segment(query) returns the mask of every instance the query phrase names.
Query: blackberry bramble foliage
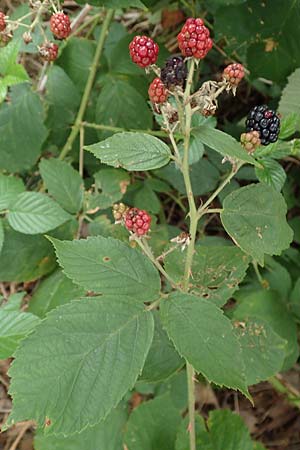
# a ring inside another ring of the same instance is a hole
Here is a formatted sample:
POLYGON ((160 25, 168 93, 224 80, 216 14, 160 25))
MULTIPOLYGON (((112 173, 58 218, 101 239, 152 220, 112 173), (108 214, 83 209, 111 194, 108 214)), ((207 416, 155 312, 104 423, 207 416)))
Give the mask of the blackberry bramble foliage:
POLYGON ((250 110, 246 122, 246 131, 258 131, 260 136, 261 144, 265 146, 269 144, 277 141, 280 130, 280 119, 276 112, 270 109, 269 109, 267 105, 262 105, 260 106, 256 106, 250 110))
POLYGON ((152 82, 149 87, 148 91, 149 97, 152 103, 160 104, 164 103, 167 99, 168 97, 168 93, 162 81, 159 77, 156 77, 152 82))
POLYGON ((133 62, 140 66, 140 67, 145 68, 152 64, 154 64, 157 60, 159 49, 158 45, 150 38, 146 36, 135 36, 129 45, 129 49, 131 58, 133 62))
POLYGON ((124 219, 125 225, 126 228, 130 231, 134 232, 136 235, 141 236, 145 235, 149 230, 151 222, 151 218, 149 214, 145 211, 137 208, 130 208, 127 212, 124 219))
POLYGON ((5 14, 2 12, 0 12, 0 32, 4 31, 6 28, 6 23, 5 14))
POLYGON ((71 31, 71 27, 70 20, 68 16, 62 12, 59 12, 52 15, 50 21, 50 27, 51 31, 56 38, 60 39, 64 39, 68 37, 71 31))
POLYGON ((203 20, 199 18, 189 18, 184 25, 177 37, 179 47, 182 53, 186 57, 193 57, 197 59, 203 59, 207 54, 212 47, 213 43, 212 39, 210 37, 210 33, 208 28, 204 24, 203 20))
POLYGON ((187 68, 185 62, 181 56, 173 56, 168 58, 165 65, 161 71, 161 79, 163 83, 168 89, 172 89, 173 87, 178 86, 183 87, 185 83, 187 76, 187 68))

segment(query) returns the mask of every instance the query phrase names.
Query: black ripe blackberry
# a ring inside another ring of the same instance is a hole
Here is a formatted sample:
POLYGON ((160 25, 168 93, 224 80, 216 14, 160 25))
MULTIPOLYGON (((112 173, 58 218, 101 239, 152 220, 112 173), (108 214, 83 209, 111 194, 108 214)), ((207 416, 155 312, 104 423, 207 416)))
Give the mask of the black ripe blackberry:
POLYGON ((260 136, 261 144, 265 146, 269 144, 277 141, 280 130, 280 119, 278 115, 273 110, 269 109, 267 105, 253 107, 248 114, 246 122, 246 132, 254 131, 258 131, 260 136))
POLYGON ((187 76, 187 68, 185 62, 181 56, 173 56, 168 58, 165 64, 161 71, 161 79, 164 85, 169 89, 176 86, 180 86, 183 87, 185 83, 187 76))

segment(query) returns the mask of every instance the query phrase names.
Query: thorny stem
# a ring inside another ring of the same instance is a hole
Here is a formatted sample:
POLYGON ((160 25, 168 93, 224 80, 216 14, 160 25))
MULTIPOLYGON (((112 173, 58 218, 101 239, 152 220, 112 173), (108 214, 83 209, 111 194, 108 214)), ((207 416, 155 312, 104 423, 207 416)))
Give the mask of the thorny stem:
MULTIPOLYGON (((190 236, 190 243, 187 248, 183 284, 183 290, 187 293, 189 285, 189 280, 191 273, 192 262, 194 253, 198 219, 196 206, 190 178, 189 167, 189 151, 191 128, 192 111, 191 104, 187 101, 190 96, 191 89, 195 67, 195 62, 192 58, 183 99, 184 103, 185 116, 184 131, 184 152, 182 164, 182 170, 189 207, 189 212, 190 226, 189 230, 190 236)), ((190 450, 196 450, 195 419, 195 396, 194 373, 194 367, 186 361, 187 382, 188 388, 188 400, 189 422, 189 432, 190 450)))
POLYGON ((93 85, 97 70, 99 61, 102 53, 106 37, 108 32, 109 26, 112 20, 114 15, 114 10, 110 8, 107 12, 102 28, 98 43, 96 49, 93 61, 91 66, 89 75, 82 98, 80 106, 74 125, 70 134, 59 156, 60 161, 61 159, 62 161, 72 148, 72 145, 78 135, 88 102, 93 85))

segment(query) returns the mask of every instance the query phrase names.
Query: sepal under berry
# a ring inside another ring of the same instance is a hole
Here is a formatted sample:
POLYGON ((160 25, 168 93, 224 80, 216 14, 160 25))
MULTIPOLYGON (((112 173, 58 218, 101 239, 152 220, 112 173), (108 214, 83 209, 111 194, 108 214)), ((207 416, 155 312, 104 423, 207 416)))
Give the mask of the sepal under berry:
POLYGON ((186 57, 193 57, 197 59, 203 59, 211 49, 213 45, 213 41, 210 37, 210 33, 208 28, 204 24, 203 20, 199 18, 189 18, 185 23, 182 29, 177 37, 178 45, 180 49, 182 54, 186 57))
POLYGON ((152 103, 159 104, 165 103, 168 97, 168 93, 167 90, 162 81, 159 77, 156 77, 152 82, 149 87, 148 91, 149 97, 152 103))
POLYGON ((150 38, 146 36, 135 36, 129 45, 129 50, 132 61, 136 64, 142 68, 145 68, 155 63, 157 60, 159 49, 158 45, 150 38))
POLYGON ((56 38, 59 39, 64 39, 68 37, 71 31, 71 25, 70 20, 68 15, 67 15, 62 12, 58 12, 58 13, 53 14, 50 19, 50 27, 51 31, 56 38))
POLYGON ((254 131, 258 131, 261 142, 261 144, 265 146, 278 140, 280 129, 280 117, 272 110, 266 105, 255 106, 255 107, 251 109, 247 117, 246 124, 246 132, 254 131))
POLYGON ((151 222, 151 217, 145 210, 141 210, 137 208, 130 208, 126 213, 124 219, 124 223, 126 228, 137 236, 142 237, 140 236, 146 235, 150 228, 151 222))

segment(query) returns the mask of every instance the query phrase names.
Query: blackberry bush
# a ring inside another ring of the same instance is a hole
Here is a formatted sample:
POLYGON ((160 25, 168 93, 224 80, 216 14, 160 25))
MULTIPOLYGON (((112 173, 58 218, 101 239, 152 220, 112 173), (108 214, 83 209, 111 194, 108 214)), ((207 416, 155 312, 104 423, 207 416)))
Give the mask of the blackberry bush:
POLYGON ((272 430, 260 431, 260 419, 271 423, 272 398, 276 399, 276 412, 282 400, 289 422, 280 423, 274 434, 276 442, 288 442, 282 434, 296 418, 299 394, 290 385, 298 376, 299 273, 298 255, 299 201, 298 162, 300 153, 298 88, 300 81, 297 48, 297 3, 280 8, 275 0, 262 6, 260 2, 207 2, 171 4, 168 10, 159 2, 147 2, 148 11, 137 1, 116 2, 39 0, 20 3, 6 1, 0 19, 0 293, 0 336, 1 430, 0 447, 18 449, 32 443, 34 450, 95 449, 123 450, 241 449, 262 450, 265 441, 273 447, 272 430), (251 436, 242 416, 252 414, 258 429, 251 436), (203 17, 188 17, 196 10, 203 11, 203 17), (251 31, 235 25, 251 22, 251 31), (202 392, 211 392, 208 403, 202 392), (271 16, 279 8, 279 20, 271 16), (250 110, 251 105, 265 103, 250 110))

